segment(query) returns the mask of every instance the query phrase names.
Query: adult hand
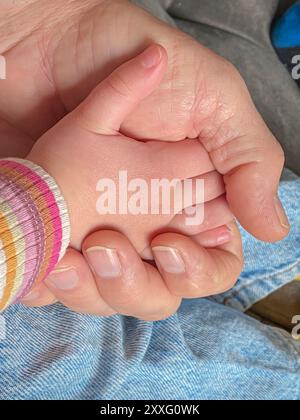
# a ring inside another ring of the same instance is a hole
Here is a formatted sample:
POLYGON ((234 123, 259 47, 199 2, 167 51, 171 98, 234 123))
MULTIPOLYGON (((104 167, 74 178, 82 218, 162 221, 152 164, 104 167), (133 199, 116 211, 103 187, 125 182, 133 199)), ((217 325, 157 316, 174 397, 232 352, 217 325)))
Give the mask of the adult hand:
MULTIPOLYGON (((225 177, 228 199, 232 208, 244 226, 257 237, 264 240, 273 241, 283 238, 288 232, 288 224, 277 198, 277 187, 283 164, 282 150, 256 111, 241 77, 231 65, 182 33, 173 29, 124 1, 90 1, 80 2, 75 0, 71 3, 57 1, 49 11, 49 2, 30 0, 20 16, 23 31, 16 40, 9 24, 4 27, 10 34, 2 45, 2 51, 8 60, 9 79, 0 85, 0 113, 10 122, 34 140, 68 112, 75 108, 97 83, 104 78, 120 63, 136 54, 152 41, 162 43, 168 51, 170 64, 168 72, 160 88, 141 105, 124 124, 122 131, 136 137, 152 138, 153 134, 162 140, 177 140, 187 137, 198 137, 207 148, 217 168, 225 177), (33 25, 36 30, 28 30, 28 21, 32 25, 32 20, 41 18, 47 25, 38 22, 33 25), (58 22, 61 32, 57 32, 58 22)), ((164 237, 164 246, 172 248, 173 240, 185 242, 186 238, 164 237)), ((19 16, 13 13, 14 20, 19 16)), ((214 273, 210 270, 210 279, 214 273)))
MULTIPOLYGON (((190 297, 210 295, 228 288, 237 277, 242 265, 242 256, 241 245, 238 229, 231 223, 233 229, 229 244, 218 246, 213 249, 206 249, 198 245, 209 245, 209 238, 199 232, 191 240, 179 234, 165 234, 155 238, 151 243, 151 248, 157 264, 159 271, 149 263, 141 261, 140 257, 129 243, 123 241, 119 233, 110 232, 99 246, 100 236, 90 236, 83 246, 84 255, 92 268, 94 276, 83 264, 79 265, 80 256, 74 254, 73 265, 56 270, 46 281, 47 288, 62 302, 76 311, 107 315, 115 312, 149 320, 158 319, 170 315, 177 309, 182 297, 190 297), (163 245, 172 242, 172 247, 163 245), (106 244, 110 240, 109 248, 106 244)), ((143 143, 118 135, 119 129, 122 121, 136 103, 159 83, 166 60, 166 55, 162 48, 153 46, 144 53, 115 70, 104 82, 100 83, 84 102, 39 140, 28 158, 44 167, 58 180, 71 209, 72 240, 76 242, 76 228, 79 234, 94 221, 94 211, 89 212, 94 199, 92 190, 82 204, 84 211, 77 209, 74 196, 69 194, 69 187, 75 175, 70 175, 76 166, 80 169, 85 181, 78 179, 78 189, 84 192, 85 185, 95 184, 97 177, 85 159, 81 163, 79 158, 92 141, 95 163, 103 154, 103 150, 108 147, 108 151, 103 156, 110 157, 109 141, 120 143, 115 151, 116 161, 109 159, 111 167, 120 163, 117 156, 122 143, 130 153, 122 153, 122 164, 134 156, 138 158, 136 163, 130 163, 135 173, 139 173, 139 166, 142 162, 142 174, 145 170, 149 158, 155 175, 167 170, 165 165, 161 165, 160 158, 167 145, 169 149, 169 159, 173 159, 180 177, 184 170, 189 178, 193 176, 205 162, 199 162, 195 166, 195 149, 198 154, 201 147, 198 142, 190 141, 163 145, 159 142, 149 142, 143 143), (74 139, 79 152, 78 157, 74 149, 70 163, 70 171, 68 176, 58 156, 64 157, 74 139), (82 226, 79 222, 78 212, 87 216, 82 226), (191 164, 183 166, 182 157, 191 164), (178 147, 182 148, 178 162, 178 147), (62 143, 57 145, 59 138, 62 143), (109 117, 106 109, 110 110, 109 117), (147 65, 151 61, 151 68, 147 65)), ((150 216, 125 216, 127 234, 136 229, 132 239, 134 244, 140 243, 140 253, 147 245, 143 235, 147 231, 147 239, 152 229, 160 223, 162 216, 150 216)), ((181 216, 176 215, 166 227, 178 225, 181 216)), ((225 222, 222 218, 222 209, 219 205, 218 223, 225 222)), ((117 215, 113 222, 118 228, 121 221, 117 215)), ((232 219, 231 213, 225 213, 229 224, 232 219)), ((167 174, 173 168, 170 160, 167 174)), ((209 181, 205 193, 212 188, 209 181)), ((206 164, 210 167, 212 163, 207 160, 206 164)), ((212 216, 208 210, 208 220, 212 216)))
POLYGON ((277 195, 278 185, 284 162, 282 149, 256 110, 245 85, 241 77, 233 66, 186 35, 170 27, 124 0, 56 1, 54 5, 44 0, 29 0, 20 6, 7 5, 4 9, 5 19, 0 27, 0 51, 7 58, 8 79, 0 85, 0 113, 7 121, 34 140, 80 103, 98 83, 120 64, 140 52, 152 41, 162 44, 167 50, 169 57, 169 68, 165 78, 159 89, 143 102, 122 127, 123 132, 137 138, 155 138, 172 141, 190 137, 199 139, 207 149, 217 170, 224 175, 228 202, 233 212, 244 227, 259 239, 272 242, 282 239, 289 231, 288 221, 277 195), (21 24, 15 25, 16 19, 21 24))
POLYGON ((211 237, 210 232, 190 238, 177 234, 163 234, 158 236, 152 241, 151 245, 156 261, 158 269, 148 262, 143 261, 127 238, 118 232, 110 231, 103 231, 92 234, 84 241, 82 250, 83 254, 71 249, 67 253, 64 259, 44 284, 37 285, 21 303, 31 307, 46 306, 59 301, 72 310, 79 312, 101 316, 110 316, 114 314, 120 314, 130 316, 149 321, 160 320, 168 317, 176 312, 183 298, 192 298, 210 296, 224 292, 232 287, 239 275, 243 265, 242 246, 238 228, 233 221, 225 228, 219 228, 219 238, 225 238, 230 228, 230 241, 222 245, 216 246, 215 234, 211 237), (117 253, 121 262, 121 275, 111 276, 105 276, 98 268, 97 258, 104 260, 110 266, 110 253, 117 253))

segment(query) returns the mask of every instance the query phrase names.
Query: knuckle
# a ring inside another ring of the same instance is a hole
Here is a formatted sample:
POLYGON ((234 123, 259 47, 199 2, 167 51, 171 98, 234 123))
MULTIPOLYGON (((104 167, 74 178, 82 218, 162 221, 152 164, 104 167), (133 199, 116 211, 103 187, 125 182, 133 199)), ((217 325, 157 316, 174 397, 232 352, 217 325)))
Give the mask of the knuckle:
POLYGON ((219 294, 232 289, 235 285, 243 268, 243 261, 237 257, 224 260, 219 268, 219 269, 208 271, 210 270, 201 270, 201 272, 195 274, 186 284, 184 292, 182 296, 186 298, 199 298, 219 294))
POLYGON ((224 58, 222 58, 222 70, 224 78, 228 79, 238 87, 243 88, 247 87, 246 86, 245 82, 239 71, 235 65, 233 64, 228 60, 224 58))
POLYGON ((99 316, 104 318, 108 318, 117 314, 117 312, 115 310, 111 309, 103 309, 103 310, 91 312, 87 314, 92 315, 94 315, 99 316))
POLYGON ((109 317, 115 315, 116 313, 115 311, 111 309, 101 308, 102 309, 83 307, 82 305, 78 304, 67 304, 66 307, 72 311, 75 312, 87 315, 93 315, 101 317, 109 317))
POLYGON ((283 149, 278 141, 277 140, 274 142, 273 151, 273 160, 274 158, 280 168, 283 168, 285 163, 285 154, 283 149))
POLYGON ((204 297, 210 294, 212 289, 212 285, 216 283, 215 274, 211 273, 207 271, 201 271, 201 273, 194 274, 190 279, 186 281, 183 288, 177 291, 178 296, 180 294, 184 298, 199 298, 204 297))
POLYGON ((172 296, 172 300, 171 298, 169 302, 160 302, 157 308, 153 308, 153 306, 149 309, 149 313, 145 313, 139 318, 144 320, 145 321, 161 321, 166 319, 174 315, 178 310, 181 304, 181 298, 179 297, 172 296))
POLYGON ((236 284, 243 269, 244 262, 242 258, 235 257, 231 256, 234 257, 230 259, 228 265, 225 270, 226 276, 224 277, 222 282, 220 282, 220 288, 218 292, 219 293, 224 293, 224 292, 232 289, 236 284))
POLYGON ((119 72, 115 72, 107 79, 106 83, 108 87, 112 92, 113 94, 124 98, 128 98, 128 99, 132 97, 133 93, 131 89, 125 79, 121 76, 119 72))
POLYGON ((264 145, 265 144, 253 142, 251 138, 249 139, 245 138, 241 136, 227 141, 223 146, 216 150, 212 152, 212 156, 218 163, 221 171, 227 173, 236 167, 238 167, 245 164, 254 162, 258 163, 264 161, 266 157, 266 149, 264 145))
POLYGON ((101 289, 101 294, 104 299, 108 304, 111 307, 115 309, 119 312, 125 314, 129 316, 136 316, 140 311, 141 306, 141 302, 145 302, 145 293, 143 289, 136 287, 135 289, 123 284, 118 284, 119 287, 116 289, 101 289))
POLYGON ((228 276, 228 278, 223 284, 223 288, 222 286, 218 292, 219 293, 223 293, 225 291, 231 290, 236 284, 240 273, 237 275, 228 276))
POLYGON ((177 312, 178 308, 178 307, 171 309, 166 311, 164 308, 161 312, 153 314, 143 316, 141 319, 145 321, 153 322, 158 321, 162 321, 167 319, 174 315, 177 312))

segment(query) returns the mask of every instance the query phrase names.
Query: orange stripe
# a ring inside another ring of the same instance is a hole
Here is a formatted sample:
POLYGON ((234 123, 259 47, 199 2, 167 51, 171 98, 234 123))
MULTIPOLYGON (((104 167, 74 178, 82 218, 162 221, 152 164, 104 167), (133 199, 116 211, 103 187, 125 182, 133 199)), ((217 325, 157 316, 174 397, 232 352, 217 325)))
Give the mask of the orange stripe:
POLYGON ((40 190, 36 187, 35 187, 30 179, 26 178, 15 169, 11 169, 10 167, 0 166, 0 172, 6 176, 14 181, 16 185, 20 186, 23 189, 30 195, 43 221, 43 225, 45 230, 45 252, 41 268, 36 280, 36 283, 42 279, 43 279, 47 271, 48 266, 50 258, 52 257, 53 249, 55 243, 54 226, 52 222, 52 216, 48 207, 48 205, 40 190))
POLYGON ((16 249, 14 243, 14 239, 10 230, 10 227, 4 215, 0 212, 0 235, 2 242, 4 246, 4 250, 6 258, 7 265, 7 269, 6 284, 3 296, 0 302, 0 311, 4 309, 11 296, 12 291, 15 283, 17 266, 16 249))

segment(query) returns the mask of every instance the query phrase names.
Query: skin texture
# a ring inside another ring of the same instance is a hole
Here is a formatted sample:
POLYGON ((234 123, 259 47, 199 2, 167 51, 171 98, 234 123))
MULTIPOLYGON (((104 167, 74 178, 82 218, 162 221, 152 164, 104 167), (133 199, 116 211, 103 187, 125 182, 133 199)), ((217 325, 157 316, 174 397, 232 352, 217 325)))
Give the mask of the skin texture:
MULTIPOLYGON (((161 140, 176 141, 189 137, 199 139, 207 150, 217 170, 224 176, 227 196, 231 208, 246 229, 260 239, 268 241, 276 241, 286 236, 289 230, 288 223, 277 197, 277 187, 284 160, 282 150, 256 111, 242 79, 231 65, 184 34, 168 26, 125 1, 56 1, 50 8, 48 0, 23 2, 22 9, 9 8, 0 12, 5 14, 5 22, 0 28, 1 39, 0 50, 7 60, 9 71, 9 78, 0 85, 0 94, 1 135, 8 138, 13 130, 15 142, 4 146, 3 155, 19 153, 25 155, 37 138, 80 103, 98 83, 120 64, 140 52, 153 41, 161 44, 166 48, 169 59, 168 69, 161 84, 122 124, 121 131, 135 138, 152 139, 154 132, 156 138, 161 140), (16 34, 16 19, 20 23, 16 34)), ((173 244, 172 239, 186 245, 187 238, 162 234, 157 237, 161 245, 168 246, 173 244)), ((56 300, 52 295, 43 300, 44 288, 35 302, 41 304, 56 300)), ((65 264, 77 265, 74 251, 65 264)), ((92 237, 94 241, 101 240, 101 233, 92 237)), ((127 241, 128 261, 131 247, 127 241)), ((105 237, 108 247, 110 241, 106 232, 105 237)), ((218 232, 221 238, 227 229, 218 232)), ((226 278, 226 272, 219 278, 226 278)), ((197 296, 203 296, 200 289, 197 296)))
MULTIPOLYGON (((121 66, 95 88, 79 107, 69 114, 39 140, 27 158, 45 168, 58 182, 70 210, 71 226, 71 244, 74 248, 79 247, 89 231, 93 230, 99 219, 95 211, 95 203, 97 199, 95 188, 98 179, 105 176, 115 180, 115 173, 122 168, 128 168, 130 176, 142 177, 149 183, 154 177, 172 179, 174 173, 181 180, 202 175, 197 172, 201 166, 205 173, 213 166, 198 141, 187 140, 175 143, 141 142, 121 135, 119 131, 123 121, 160 83, 167 65, 167 53, 159 46, 153 45, 140 55, 121 66), (162 164, 165 154, 167 165, 162 164), (102 160, 101 168, 97 163, 102 160)), ((115 281, 111 285, 111 273, 107 279, 95 266, 94 277, 101 299, 106 309, 127 315, 157 319, 159 314, 170 315, 178 306, 182 297, 196 297, 201 289, 202 295, 211 294, 212 285, 222 291, 230 286, 239 273, 243 263, 241 242, 237 229, 229 245, 208 251, 198 246, 197 240, 185 238, 178 233, 171 235, 172 249, 183 263, 184 271, 165 270, 164 263, 161 269, 163 276, 149 263, 140 263, 137 258, 132 276, 132 266, 126 271, 121 270, 113 276, 115 281), (225 271, 227 284, 218 280, 220 267, 225 271), (199 272, 214 273, 211 277, 199 276, 199 272), (121 287, 123 278, 127 279, 125 290, 121 287), (187 241, 185 247, 180 244, 181 240, 187 241), (136 276, 137 271, 143 272, 141 277, 136 276), (128 312, 128 298, 131 304, 128 312), (193 281, 189 282, 189 276, 193 281)), ((170 222, 176 231, 178 215, 117 215, 101 216, 101 222, 105 226, 113 224, 116 231, 122 231, 132 242, 132 251, 136 250, 145 258, 144 252, 155 231, 163 229, 169 230, 170 222)), ((220 226, 225 223, 234 224, 227 205, 223 209, 216 198, 216 203, 220 226)), ((157 238, 150 244, 155 257, 162 248, 157 238)), ((93 247, 90 237, 85 243, 85 255, 88 260, 93 247)), ((122 262, 122 253, 115 254, 115 248, 110 248, 110 254, 122 262)), ((92 289, 92 277, 87 275, 90 292, 92 289)), ((218 195, 217 191, 211 190, 210 194, 218 195)), ((93 297, 88 295, 87 300, 91 301, 93 297)), ((98 294, 92 293, 94 300, 98 294)), ((115 233, 113 237, 118 238, 119 234, 115 233)), ((162 260, 155 261, 160 265, 162 260)), ((163 246, 163 252, 168 251, 163 246)), ((76 288, 73 282, 72 289, 76 288)))
MULTIPOLYGON (((189 37, 159 21, 126 1, 68 1, 58 15, 56 7, 48 9, 49 16, 42 16, 42 22, 31 30, 27 28, 27 36, 16 43, 10 39, 0 47, 8 62, 9 76, 5 83, 1 84, 0 113, 3 119, 18 129, 28 138, 35 140, 65 114, 73 110, 101 80, 103 80, 114 68, 143 50, 149 45, 149 41, 160 42, 166 49, 169 57, 168 70, 160 87, 142 103, 122 125, 122 132, 135 138, 151 139, 155 133, 155 139, 173 141, 198 137, 209 153, 216 168, 225 178, 227 198, 234 213, 247 230, 261 240, 276 241, 286 236, 290 227, 277 199, 277 187, 284 162, 283 151, 255 109, 243 80, 233 66, 189 37)), ((26 21, 36 18, 36 2, 30 3, 27 14, 21 13, 23 24, 20 27, 26 26, 26 21)), ((38 3, 40 10, 44 4, 45 9, 42 14, 47 15, 47 2, 38 3)), ((13 31, 8 24, 8 32, 13 31)))
MULTIPOLYGON (((146 68, 141 64, 143 55, 139 58, 123 65, 97 86, 89 96, 72 112, 46 133, 35 145, 27 158, 43 167, 57 180, 68 205, 71 221, 71 246, 79 250, 85 237, 99 226, 110 227, 125 234, 132 243, 139 254, 145 259, 149 256, 144 254, 154 234, 159 231, 172 230, 195 236, 204 230, 203 225, 189 226, 186 222, 186 214, 176 214, 172 211, 170 215, 142 214, 115 214, 99 215, 96 210, 97 199, 100 195, 96 188, 98 181, 107 178, 118 184, 119 171, 127 170, 128 179, 143 179, 149 187, 153 179, 166 179, 170 181, 177 178, 179 184, 188 179, 200 177, 214 169, 212 164, 202 145, 196 140, 185 140, 175 143, 154 141, 142 142, 119 134, 122 122, 139 104, 141 100, 148 96, 160 83, 167 67, 167 53, 160 47, 155 45, 144 52, 158 57, 159 61, 155 68, 146 68)), ((222 207, 224 187, 220 182, 221 190, 216 189, 215 178, 217 174, 212 172, 213 183, 207 175, 206 198, 213 200, 210 204, 211 210, 207 212, 205 228, 219 227, 232 221, 233 217, 227 205, 222 207), (212 227, 214 207, 218 215, 217 225, 212 227)), ((193 206, 201 204, 194 195, 193 206)), ((117 190, 117 202, 119 202, 119 195, 117 190)))

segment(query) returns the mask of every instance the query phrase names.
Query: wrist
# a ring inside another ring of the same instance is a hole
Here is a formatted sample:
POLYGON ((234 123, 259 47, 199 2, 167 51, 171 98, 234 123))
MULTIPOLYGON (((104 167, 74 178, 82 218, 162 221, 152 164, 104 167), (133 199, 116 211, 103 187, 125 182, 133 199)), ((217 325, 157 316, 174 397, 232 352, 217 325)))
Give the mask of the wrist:
POLYGON ((46 278, 64 254, 69 243, 70 235, 69 219, 66 205, 54 180, 41 168, 27 161, 7 159, 9 160, 0 160, 0 181, 1 185, 0 206, 0 237, 1 241, 0 248, 1 255, 0 268, 0 284, 2 291, 0 295, 0 310, 4 309, 11 303, 17 301, 28 292, 34 282, 39 282, 46 278))

